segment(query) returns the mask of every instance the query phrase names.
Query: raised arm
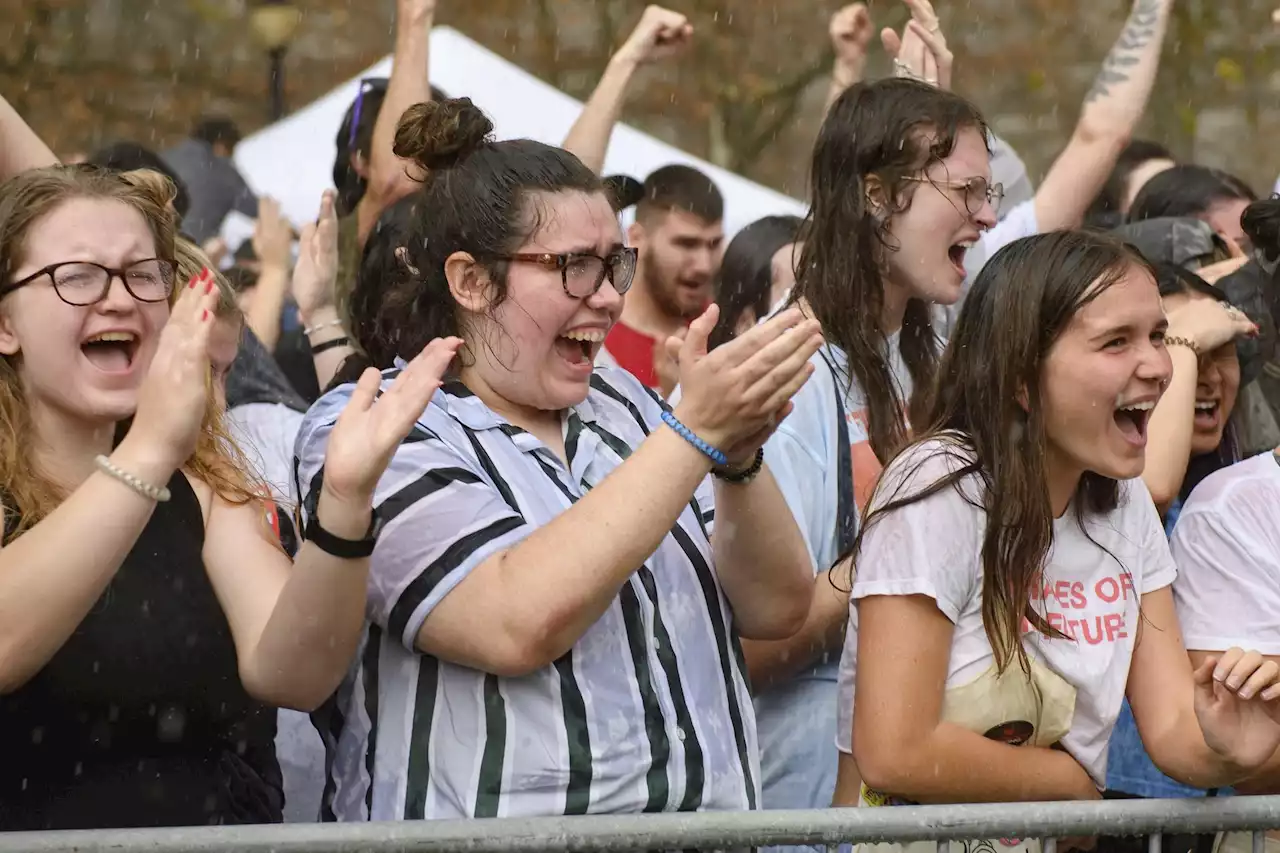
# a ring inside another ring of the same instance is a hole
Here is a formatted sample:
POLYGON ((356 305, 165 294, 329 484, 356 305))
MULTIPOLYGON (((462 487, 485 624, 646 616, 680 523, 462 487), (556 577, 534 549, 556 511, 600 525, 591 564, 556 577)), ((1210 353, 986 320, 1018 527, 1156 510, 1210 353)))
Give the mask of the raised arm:
POLYGON ((1210 299, 1188 299, 1169 311, 1168 338, 1191 342, 1195 348, 1181 344, 1168 346, 1174 374, 1151 415, 1148 427, 1148 448, 1142 477, 1162 517, 1180 494, 1192 452, 1196 400, 1201 370, 1220 369, 1212 363, 1220 358, 1229 363, 1237 360, 1234 346, 1226 346, 1238 337, 1257 333, 1256 327, 1242 312, 1230 313, 1220 304, 1210 299))
POLYGON ((1068 145, 1055 161, 1035 194, 1035 213, 1041 232, 1078 227, 1088 207, 1098 195, 1146 109, 1157 73, 1165 34, 1174 0, 1136 0, 1121 35, 1107 56, 1093 85, 1086 97, 1080 117, 1068 145))
MULTIPOLYGON (((364 624, 370 557, 343 557, 327 551, 311 540, 304 543, 292 564, 263 523, 260 506, 253 503, 233 505, 214 497, 203 552, 206 568, 234 636, 241 679, 248 693, 272 705, 312 711, 335 690, 355 655, 364 624)), ((330 435, 314 519, 323 531, 340 539, 359 542, 371 531, 372 494, 393 453, 425 408, 462 341, 456 339, 435 340, 403 370, 387 390, 379 395, 380 374, 372 369, 365 373, 330 435)))
MULTIPOLYGON (((612 605, 624 583, 660 544, 711 469, 710 460, 674 431, 664 425, 653 432, 622 465, 555 519, 533 530, 474 476, 452 465, 429 473, 428 493, 454 487, 456 496, 441 510, 457 512, 457 520, 438 518, 411 529, 397 527, 398 547, 387 546, 390 573, 417 575, 403 584, 406 593, 390 608, 389 631, 411 630, 410 615, 442 595, 416 634, 416 647, 430 655, 495 674, 517 676, 537 670, 562 657, 612 605), (463 522, 472 533, 446 546, 421 541, 426 525, 436 524, 438 532, 463 522)), ((694 433, 716 447, 744 446, 768 426, 776 391, 798 377, 769 376, 790 354, 808 349, 814 325, 802 322, 798 311, 788 311, 694 363, 682 361, 682 386, 687 390, 674 414, 694 433)), ((740 600, 750 609, 755 601, 741 598, 718 565, 725 593, 741 618, 740 600)), ((716 320, 714 307, 695 322, 704 338, 716 320)), ((745 623, 765 621, 769 614, 747 613, 745 623)), ((768 487, 765 481, 742 489, 768 487)))
POLYGON ((829 34, 834 53, 832 73, 824 113, 829 112, 833 104, 845 90, 863 80, 867 58, 867 51, 873 32, 873 24, 865 3, 857 2, 844 7, 832 16, 829 27, 829 34))
POLYGON ((0 181, 27 170, 58 164, 58 159, 51 150, 23 119, 6 99, 0 96, 0 181))
POLYGON ((385 97, 375 123, 370 148, 369 174, 365 193, 357 206, 359 244, 362 246, 385 208, 416 186, 406 172, 406 162, 394 156, 393 147, 396 128, 402 115, 411 105, 431 101, 428 66, 430 37, 437 0, 397 0, 395 42, 392 72, 385 97))
POLYGON ((292 226, 282 214, 279 203, 273 199, 264 196, 260 201, 252 244, 261 266, 257 282, 249 296, 245 312, 245 321, 269 352, 274 351, 280 336, 282 315, 289 286, 292 245, 292 226))
MULTIPOLYGON (((48 663, 97 602, 151 517, 155 502, 108 473, 90 468, 92 472, 59 506, 0 550, 0 694, 16 691, 48 663)), ((139 392, 138 407, 129 432, 108 458, 115 468, 156 488, 164 487, 194 450, 205 410, 208 357, 203 352, 211 320, 199 324, 198 311, 204 311, 211 319, 218 295, 211 278, 197 277, 183 290, 162 333, 147 376, 139 392)))
POLYGON ((318 385, 322 390, 326 388, 345 359, 355 351, 350 330, 345 329, 336 307, 336 284, 338 272, 338 226, 334 205, 334 192, 328 190, 323 194, 317 222, 306 224, 299 241, 299 257, 294 269, 291 288, 308 343, 311 348, 318 385))
POLYGON ((635 29, 624 44, 613 56, 595 89, 563 142, 562 147, 576 155, 591 170, 598 173, 602 171, 611 133, 621 114, 631 79, 641 65, 676 55, 685 49, 693 33, 686 16, 654 5, 647 7, 635 29))

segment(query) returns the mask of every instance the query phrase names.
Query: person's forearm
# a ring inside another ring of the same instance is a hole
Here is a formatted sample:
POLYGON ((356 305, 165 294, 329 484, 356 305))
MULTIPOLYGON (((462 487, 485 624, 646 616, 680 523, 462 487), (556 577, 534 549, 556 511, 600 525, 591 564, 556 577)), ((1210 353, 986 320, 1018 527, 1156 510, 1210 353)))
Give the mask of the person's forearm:
POLYGON ((857 69, 849 67, 838 62, 834 65, 823 113, 824 117, 843 93, 849 88, 862 81, 863 77, 862 69, 857 69))
POLYGON ((849 610, 847 593, 837 588, 833 583, 830 571, 823 571, 814 578, 808 615, 804 624, 798 632, 788 639, 777 641, 743 640, 742 645, 752 691, 758 694, 788 680, 814 665, 826 654, 837 654, 842 649, 849 610))
MULTIPOLYGON (((329 554, 308 542, 301 549, 259 639, 249 665, 241 668, 246 690, 260 700, 279 707, 310 711, 319 706, 338 686, 358 648, 365 619, 366 592, 369 576, 370 559, 343 559, 329 554)), ((371 516, 370 504, 347 507, 324 491, 317 505, 318 522, 326 531, 346 539, 359 540, 366 536, 371 516)))
POLYGON ((519 654, 524 669, 534 670, 563 656, 611 606, 624 582, 654 553, 710 470, 710 460, 673 431, 664 426, 646 439, 626 461, 569 509, 475 572, 488 569, 487 587, 494 603, 489 610, 495 622, 491 629, 502 631, 519 654))
POLYGON ((1196 386, 1198 379, 1198 359, 1190 347, 1170 346, 1169 352, 1173 362, 1173 375, 1171 381, 1151 415, 1147 430, 1148 439, 1145 465, 1141 476, 1162 516, 1180 492, 1189 462, 1194 421, 1194 409, 1196 386))
MULTIPOLYGON (((885 744, 867 744, 874 738, 854 736, 856 762, 868 787, 882 793, 902 797, 921 804, 996 802, 1032 802, 1097 798, 1097 788, 1081 765, 1065 751, 1031 746, 1014 746, 996 741, 954 724, 942 722, 926 736, 897 750, 885 744)), ((855 710, 855 728, 859 725, 855 710)))
POLYGON ((1086 210, 1101 190, 1146 109, 1158 70, 1162 46, 1173 0, 1137 0, 1119 38, 1106 58, 1094 84, 1086 96, 1079 120, 1069 143, 1050 170, 1036 195, 1036 215, 1042 232, 1079 226, 1086 210))
POLYGON ((805 543, 782 493, 766 464, 751 483, 740 485, 716 480, 716 523, 713 541, 717 573, 727 598, 733 606, 738 632, 745 638, 775 640, 791 637, 803 625, 812 597, 812 569, 805 543))
MULTIPOLYGON (((0 695, 14 691, 39 672, 78 627, 103 592, 150 519, 156 504, 107 473, 96 471, 55 510, 0 551, 0 695)), ((109 457, 115 466, 153 486, 166 486, 177 465, 138 441, 127 437, 109 457)))
POLYGON ((1092 134, 1120 136, 1128 140, 1145 112, 1158 71, 1161 53, 1173 0, 1136 0, 1119 38, 1104 61, 1102 68, 1086 97, 1078 125, 1092 134))
POLYGON ((307 341, 313 352, 313 361, 319 388, 323 391, 331 381, 345 359, 356 351, 350 343, 325 348, 326 343, 349 337, 349 332, 340 324, 337 310, 332 305, 310 311, 306 316, 299 316, 305 330, 312 329, 311 334, 307 336, 307 341), (315 352, 316 348, 320 348, 320 352, 315 352))
POLYGON ((0 180, 9 178, 29 169, 57 165, 59 161, 52 151, 17 112, 7 100, 0 96, 0 180))
POLYGON ((268 351, 274 351, 279 340, 281 328, 281 320, 289 283, 289 272, 287 268, 272 264, 264 264, 252 292, 252 297, 246 313, 245 322, 268 351))
POLYGON ((612 131, 619 119, 626 97, 628 87, 637 67, 636 61, 619 52, 612 58, 595 89, 563 142, 562 147, 575 155, 593 172, 600 173, 603 169, 607 150, 612 131))
POLYGON ((430 38, 435 9, 427 9, 422 14, 397 16, 393 66, 386 94, 374 125, 369 154, 369 177, 366 194, 371 200, 369 217, 362 216, 358 224, 361 246, 371 231, 384 204, 404 177, 404 162, 394 155, 393 146, 397 126, 404 112, 415 104, 431 100, 428 66, 430 38))
POLYGON ((1143 744, 1156 767, 1164 774, 1186 785, 1201 789, 1230 786, 1256 772, 1256 768, 1244 768, 1209 747, 1205 740, 1190 696, 1188 696, 1169 729, 1161 732, 1140 731, 1143 744))

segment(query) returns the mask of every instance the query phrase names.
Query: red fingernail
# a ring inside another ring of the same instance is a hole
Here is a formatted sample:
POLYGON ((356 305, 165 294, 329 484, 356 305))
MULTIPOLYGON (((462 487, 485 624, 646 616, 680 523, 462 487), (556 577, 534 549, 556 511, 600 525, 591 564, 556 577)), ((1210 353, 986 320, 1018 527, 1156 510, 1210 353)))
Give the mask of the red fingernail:
POLYGON ((209 318, 209 312, 207 309, 203 309, 201 318, 203 322, 209 318))
POLYGON ((194 276, 190 279, 188 287, 191 289, 194 289, 198 281, 200 280, 201 276, 194 276))
POLYGON ((214 287, 214 282, 211 278, 206 284, 205 293, 211 293, 214 287))

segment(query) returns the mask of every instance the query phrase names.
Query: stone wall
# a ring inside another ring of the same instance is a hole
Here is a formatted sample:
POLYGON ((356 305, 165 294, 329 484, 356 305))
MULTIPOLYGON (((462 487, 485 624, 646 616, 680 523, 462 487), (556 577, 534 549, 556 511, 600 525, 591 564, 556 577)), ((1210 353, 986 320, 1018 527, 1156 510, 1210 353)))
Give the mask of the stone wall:
MULTIPOLYGON (((180 138, 202 111, 228 112, 247 132, 267 122, 267 59, 247 34, 247 0, 13 0, 0 3, 0 90, 61 153, 72 153, 118 138, 132 138, 160 148, 180 138)), ((840 0, 669 0, 695 21, 695 51, 672 64, 644 71, 624 119, 680 147, 797 195, 802 195, 810 145, 821 117, 829 61, 825 22, 840 0)), ((1039 174, 1065 142, 1093 76, 1129 9, 1127 0, 936 0, 957 56, 956 87, 979 103, 1039 174)), ((1280 169, 1280 155, 1269 141, 1280 126, 1278 45, 1266 10, 1250 0, 1179 0, 1154 103, 1142 131, 1171 145, 1180 155, 1233 169, 1264 190, 1280 169)), ((579 98, 589 94, 609 54, 639 17, 642 0, 440 0, 439 22, 454 27, 579 98)), ((288 103, 299 107, 370 64, 390 49, 395 0, 298 0, 306 16, 287 58, 288 103)), ((877 23, 896 24, 903 18, 900 2, 872 0, 877 23)), ((885 73, 883 57, 875 57, 870 73, 885 73)))

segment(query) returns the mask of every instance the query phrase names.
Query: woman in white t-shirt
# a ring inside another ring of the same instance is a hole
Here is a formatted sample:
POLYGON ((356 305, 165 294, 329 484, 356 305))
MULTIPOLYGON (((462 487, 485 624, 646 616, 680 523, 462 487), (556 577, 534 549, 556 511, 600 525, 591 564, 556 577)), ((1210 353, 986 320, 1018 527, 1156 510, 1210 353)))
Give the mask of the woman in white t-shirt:
POLYGON ((1261 765, 1280 743, 1280 666, 1237 648, 1208 658, 1194 673, 1181 640, 1169 586, 1175 575, 1154 505, 1141 480, 1148 418, 1172 372, 1163 337, 1166 323, 1152 271, 1135 252, 1108 237, 1081 232, 1058 232, 1017 241, 994 256, 968 295, 915 441, 889 464, 878 485, 852 552, 858 631, 849 638, 841 675, 841 774, 835 802, 842 805, 920 802, 1034 801, 1096 798, 1105 778, 1106 747, 1123 697, 1127 694, 1148 752, 1165 773, 1200 788, 1229 784, 1261 765))

